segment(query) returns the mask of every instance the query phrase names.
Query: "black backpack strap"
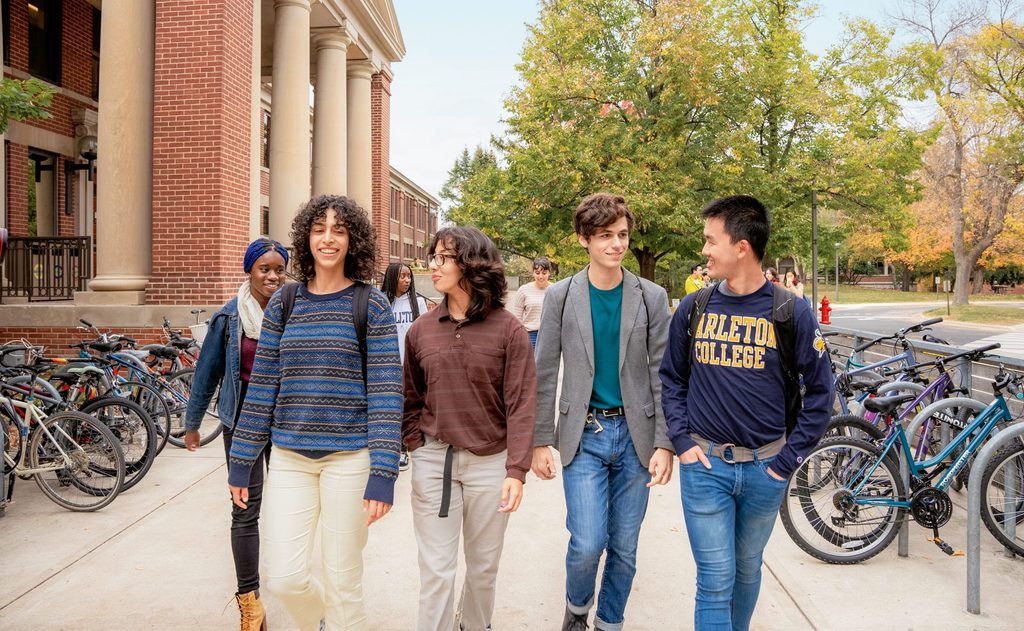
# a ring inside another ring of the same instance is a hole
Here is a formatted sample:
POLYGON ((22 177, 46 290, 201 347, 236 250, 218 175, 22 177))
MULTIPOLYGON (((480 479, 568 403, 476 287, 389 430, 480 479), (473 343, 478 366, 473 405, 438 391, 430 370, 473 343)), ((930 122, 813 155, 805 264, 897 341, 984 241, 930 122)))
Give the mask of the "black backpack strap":
POLYGON ((694 338, 700 321, 715 290, 715 286, 702 288, 695 293, 695 299, 688 316, 689 349, 687 355, 687 361, 683 369, 683 378, 688 380, 690 372, 690 366, 695 342, 694 338))
POLYGON ((367 380, 367 339, 368 317, 368 305, 371 287, 365 283, 357 281, 353 298, 353 319, 357 336, 357 340, 362 362, 362 374, 365 386, 367 380))
POLYGON ((785 382, 786 422, 787 435, 791 433, 796 423, 797 417, 802 406, 802 398, 799 372, 796 366, 794 311, 796 298, 794 293, 773 284, 773 325, 776 337, 776 346, 785 382))
POLYGON ((282 312, 281 319, 281 326, 283 331, 289 319, 294 306, 299 283, 295 282, 286 282, 281 291, 282 312))

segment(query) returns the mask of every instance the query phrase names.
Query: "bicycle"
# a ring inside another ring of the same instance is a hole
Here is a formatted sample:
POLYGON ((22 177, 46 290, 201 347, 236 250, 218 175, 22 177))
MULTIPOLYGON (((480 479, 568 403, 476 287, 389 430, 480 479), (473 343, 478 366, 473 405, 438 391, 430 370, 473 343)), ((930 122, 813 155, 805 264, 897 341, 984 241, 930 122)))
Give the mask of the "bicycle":
MULTIPOLYGON (((1018 398, 1024 377, 1010 375, 1000 366, 993 387, 995 398, 955 437, 934 456, 920 461, 915 460, 909 440, 900 423, 893 423, 892 430, 880 446, 859 439, 842 437, 824 440, 809 453, 789 481, 780 514, 787 533, 800 548, 817 559, 834 564, 858 563, 877 555, 892 542, 908 512, 915 521, 933 532, 933 541, 945 554, 954 554, 953 549, 939 537, 939 529, 951 519, 952 504, 946 491, 998 424, 1014 421, 1003 395, 1004 388, 1018 398), (905 458, 910 470, 910 488, 906 487, 900 472, 900 458, 905 458)), ((871 405, 881 414, 890 416, 905 397, 895 396, 871 400, 871 405)))
MULTIPOLYGON (((7 498, 0 498, 5 504, 11 501, 14 477, 33 478, 44 495, 63 508, 85 512, 98 510, 110 504, 123 488, 125 471, 124 455, 118 440, 109 429, 96 419, 83 413, 71 411, 48 415, 33 403, 32 396, 23 401, 0 394, 0 420, 3 424, 3 474, 11 477, 7 498)), ((0 375, 10 375, 10 369, 2 368, 0 375)))

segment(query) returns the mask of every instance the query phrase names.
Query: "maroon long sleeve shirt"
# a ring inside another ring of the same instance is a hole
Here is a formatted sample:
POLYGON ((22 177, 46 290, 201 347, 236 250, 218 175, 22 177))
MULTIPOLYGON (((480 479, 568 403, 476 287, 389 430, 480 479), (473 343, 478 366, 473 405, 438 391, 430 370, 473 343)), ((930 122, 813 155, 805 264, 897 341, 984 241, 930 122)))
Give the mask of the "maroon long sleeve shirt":
POLYGON ((479 455, 493 455, 507 448, 506 475, 524 482, 531 465, 536 409, 536 377, 534 359, 528 335, 521 323, 505 309, 493 310, 484 320, 455 322, 449 315, 445 302, 416 320, 407 334, 404 373, 405 398, 402 435, 406 446, 411 452, 424 444, 424 434, 479 455))

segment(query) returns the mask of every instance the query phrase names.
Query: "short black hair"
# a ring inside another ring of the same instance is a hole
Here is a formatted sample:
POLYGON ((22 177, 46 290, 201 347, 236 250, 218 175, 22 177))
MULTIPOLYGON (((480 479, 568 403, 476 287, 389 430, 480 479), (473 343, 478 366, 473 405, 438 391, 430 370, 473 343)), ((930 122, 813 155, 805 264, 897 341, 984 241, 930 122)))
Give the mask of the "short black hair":
POLYGON ((539 268, 550 272, 552 268, 552 264, 548 258, 543 256, 533 260, 532 266, 534 270, 539 268))
POLYGON ((702 265, 698 263, 692 266, 691 267, 691 273, 692 273, 698 270, 697 269, 702 267, 702 265))
POLYGON ((749 243, 754 254, 759 262, 763 260, 770 235, 770 214, 767 208, 756 198, 746 195, 734 195, 714 200, 701 211, 704 219, 719 218, 723 219, 725 232, 729 235, 733 244, 744 239, 749 243))

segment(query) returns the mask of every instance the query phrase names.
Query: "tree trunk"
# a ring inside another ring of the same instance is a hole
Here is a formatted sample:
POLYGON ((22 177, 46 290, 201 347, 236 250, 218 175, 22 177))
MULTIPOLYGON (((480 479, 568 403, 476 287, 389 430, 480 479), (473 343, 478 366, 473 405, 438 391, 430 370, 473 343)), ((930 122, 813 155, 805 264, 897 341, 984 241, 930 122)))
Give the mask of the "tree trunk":
POLYGON ((980 294, 982 290, 984 281, 984 268, 979 267, 974 270, 971 292, 973 294, 980 294))
POLYGON ((659 257, 651 250, 646 246, 643 248, 634 248, 632 251, 637 259, 640 269, 640 276, 648 280, 654 281, 655 270, 657 261, 659 257))

